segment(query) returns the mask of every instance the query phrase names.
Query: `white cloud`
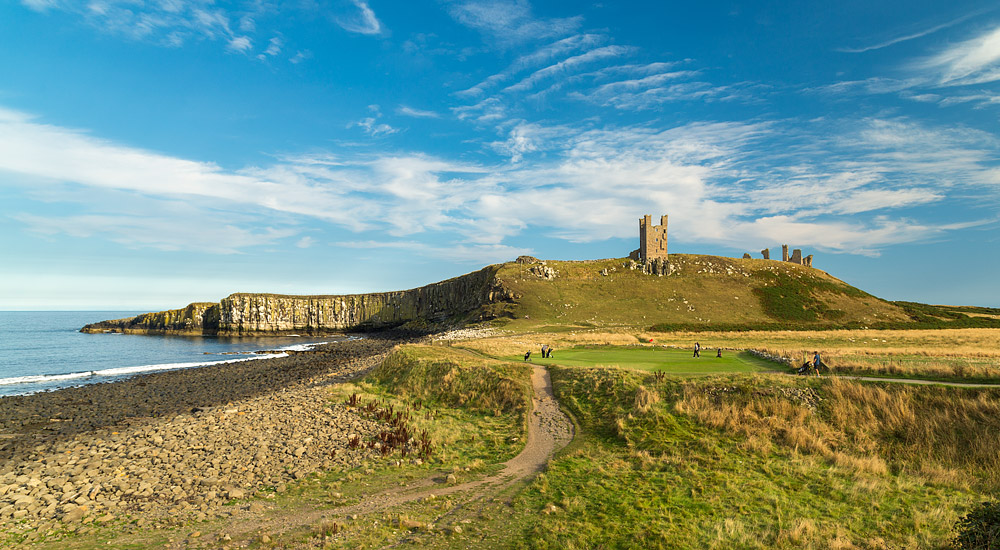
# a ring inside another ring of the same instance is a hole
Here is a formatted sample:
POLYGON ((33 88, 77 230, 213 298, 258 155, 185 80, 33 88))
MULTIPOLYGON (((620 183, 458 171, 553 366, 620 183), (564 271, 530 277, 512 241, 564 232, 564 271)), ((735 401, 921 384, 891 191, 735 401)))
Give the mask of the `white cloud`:
POLYGON ((315 244, 315 240, 310 236, 305 236, 296 242, 296 247, 301 248, 308 248, 315 244))
POLYGON ((497 98, 491 97, 483 100, 473 105, 456 107, 452 108, 452 112, 460 119, 471 119, 482 123, 499 121, 505 117, 507 112, 507 107, 497 98))
POLYGON ((530 41, 546 39, 567 35, 575 31, 582 24, 582 18, 578 16, 565 18, 541 19, 534 17, 529 3, 525 0, 462 0, 449 4, 449 12, 458 22, 481 32, 498 45, 505 47, 530 41))
POLYGON ((542 47, 531 53, 520 57, 502 72, 493 75, 472 87, 455 93, 460 97, 475 97, 480 96, 487 90, 501 83, 510 79, 515 75, 525 70, 536 67, 557 57, 582 49, 595 46, 606 41, 606 37, 594 34, 578 34, 555 42, 542 47))
POLYGON ((986 83, 1000 80, 1000 25, 978 36, 954 45, 934 56, 916 63, 918 69, 934 75, 938 85, 955 86, 986 83))
POLYGON ((297 51, 295 55, 291 58, 290 58, 289 62, 293 64, 299 64, 313 57, 312 51, 308 50, 304 50, 302 51, 297 51))
POLYGON ((238 36, 240 37, 235 37, 230 40, 227 47, 229 50, 244 53, 252 48, 252 44, 251 40, 247 37, 243 36, 238 36))
POLYGON ((374 137, 389 135, 399 132, 400 130, 384 123, 378 123, 376 117, 366 117, 358 121, 352 123, 348 125, 348 128, 353 127, 361 127, 367 135, 374 137))
POLYGON ((434 111, 418 109, 403 105, 400 105, 397 110, 397 114, 418 118, 440 118, 440 114, 434 111))
POLYGON ((942 99, 938 96, 934 96, 940 105, 945 106, 966 103, 972 103, 977 108, 981 108, 992 105, 1000 105, 1000 94, 987 91, 980 91, 980 92, 947 97, 942 99))
MULTIPOLYGON (((634 237, 634 219, 643 213, 670 213, 674 236, 683 241, 709 242, 754 250, 762 243, 785 242, 827 250, 873 254, 885 245, 935 237, 955 227, 913 219, 920 205, 971 196, 994 198, 1000 193, 997 137, 967 128, 929 128, 901 119, 838 122, 810 121, 692 123, 664 130, 644 126, 592 127, 586 124, 549 126, 522 120, 508 128, 505 140, 490 145, 511 159, 492 166, 457 163, 417 153, 336 156, 322 152, 278 158, 274 164, 232 170, 104 141, 79 131, 43 124, 20 112, 0 110, 0 170, 22 176, 0 179, 6 185, 32 185, 33 192, 57 188, 63 200, 71 200, 63 187, 90 190, 71 199, 94 209, 63 218, 21 215, 20 220, 39 231, 105 238, 130 246, 173 247, 229 252, 290 238, 299 232, 294 220, 313 220, 354 231, 377 230, 392 237, 421 242, 434 236, 427 253, 473 258, 509 259, 516 251, 503 241, 526 230, 575 242, 634 237), (172 215, 156 214, 159 207, 113 209, 117 201, 86 197, 99 192, 141 197, 157 205, 174 205, 172 215), (178 232, 167 229, 185 215, 197 220, 178 232), (238 219, 205 213, 247 211, 254 213, 238 219), (441 236, 467 248, 439 245, 441 236), (194 203, 198 208, 186 215, 180 206, 194 203), (253 219, 275 220, 261 229, 253 219), (905 208, 909 217, 889 216, 905 208)), ((311 237, 297 242, 312 245, 311 237)))
POLYGON ((350 32, 368 35, 376 35, 381 33, 382 29, 382 25, 375 15, 373 11, 365 0, 350 0, 352 4, 356 7, 358 12, 349 17, 339 17, 335 20, 341 27, 350 32))
POLYGON ((153 248, 166 251, 195 251, 219 254, 234 254, 243 249, 270 244, 295 234, 296 230, 270 228, 254 229, 214 223, 209 218, 203 219, 192 216, 179 223, 175 218, 121 215, 77 215, 65 217, 22 215, 14 216, 36 233, 47 235, 65 234, 77 238, 88 238, 96 236, 133 248, 153 248))
POLYGON ((220 40, 228 50, 246 53, 250 49, 256 37, 257 32, 267 32, 262 27, 270 23, 268 16, 273 17, 275 10, 271 3, 258 0, 240 0, 218 4, 211 0, 99 0, 88 2, 69 0, 21 0, 29 8, 44 12, 57 10, 72 14, 93 27, 110 34, 169 47, 180 47, 192 40, 220 40))
POLYGON ((836 51, 847 53, 863 53, 869 51, 881 49, 900 43, 923 37, 953 26, 966 20, 974 16, 982 14, 983 10, 975 12, 956 19, 915 32, 910 33, 890 39, 868 46, 856 48, 837 48, 836 51))
POLYGON ((59 0, 22 0, 22 3, 26 6, 34 10, 43 12, 47 10, 55 7, 59 4, 59 0))
POLYGON ((534 72, 517 83, 507 87, 503 91, 509 93, 526 91, 534 87, 537 83, 546 79, 563 76, 577 67, 599 60, 622 56, 634 51, 634 48, 623 46, 605 46, 587 52, 583 54, 567 58, 559 62, 534 72))
POLYGON ((284 42, 281 37, 275 36, 270 39, 267 47, 263 53, 258 54, 257 58, 262 61, 266 60, 269 57, 275 57, 281 52, 284 42))
POLYGON ((399 132, 399 129, 393 127, 387 124, 377 122, 382 116, 378 105, 369 105, 369 109, 373 114, 373 116, 363 118, 360 120, 348 124, 347 128, 358 127, 363 129, 365 133, 372 137, 376 137, 390 135, 399 132))

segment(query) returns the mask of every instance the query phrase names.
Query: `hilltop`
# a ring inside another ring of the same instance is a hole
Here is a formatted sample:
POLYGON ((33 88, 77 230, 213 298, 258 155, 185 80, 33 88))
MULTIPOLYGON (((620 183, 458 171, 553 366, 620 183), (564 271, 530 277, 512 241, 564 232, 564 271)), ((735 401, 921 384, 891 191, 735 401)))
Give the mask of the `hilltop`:
POLYGON ((237 293, 215 303, 195 303, 184 308, 86 325, 83 332, 218 334, 305 333, 396 328, 424 331, 487 321, 514 329, 541 330, 580 327, 615 327, 660 330, 706 330, 864 328, 952 328, 1000 326, 1000 311, 986 308, 940 306, 883 300, 817 269, 793 263, 772 260, 680 254, 670 254, 668 275, 644 274, 642 264, 626 258, 580 261, 544 261, 527 257, 415 289, 368 294, 300 296, 237 293))

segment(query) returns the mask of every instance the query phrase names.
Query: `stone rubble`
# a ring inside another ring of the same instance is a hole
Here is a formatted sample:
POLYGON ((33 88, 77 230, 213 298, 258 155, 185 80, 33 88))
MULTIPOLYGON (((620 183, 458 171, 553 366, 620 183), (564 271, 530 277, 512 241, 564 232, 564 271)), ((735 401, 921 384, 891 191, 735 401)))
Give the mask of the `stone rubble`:
POLYGON ((47 393, 0 398, 0 531, 48 531, 65 525, 81 525, 123 518, 198 520, 233 513, 224 504, 266 491, 282 490, 287 483, 322 469, 356 466, 375 455, 373 450, 348 448, 348 439, 359 434, 365 440, 384 427, 331 398, 327 385, 355 378, 378 364, 396 341, 368 338, 326 346, 327 351, 307 352, 283 358, 151 374, 115 383, 93 385, 47 393))

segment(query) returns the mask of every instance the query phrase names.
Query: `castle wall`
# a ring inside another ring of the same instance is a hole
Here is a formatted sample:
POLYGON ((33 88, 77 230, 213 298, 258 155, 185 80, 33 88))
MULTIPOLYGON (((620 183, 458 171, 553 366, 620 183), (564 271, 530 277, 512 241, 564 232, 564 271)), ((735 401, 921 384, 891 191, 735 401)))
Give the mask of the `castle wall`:
POLYGON ((668 259, 668 237, 667 233, 668 221, 668 215, 661 216, 661 225, 652 226, 652 215, 646 215, 639 221, 640 247, 639 251, 641 260, 668 259))

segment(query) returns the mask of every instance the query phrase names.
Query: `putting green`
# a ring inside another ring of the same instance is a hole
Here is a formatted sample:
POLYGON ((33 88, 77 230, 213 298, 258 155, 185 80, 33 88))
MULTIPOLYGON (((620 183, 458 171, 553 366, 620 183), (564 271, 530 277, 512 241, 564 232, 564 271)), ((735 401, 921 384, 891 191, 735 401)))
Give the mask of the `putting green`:
POLYGON ((692 357, 693 351, 658 348, 635 348, 603 347, 601 348, 573 348, 562 350, 556 349, 550 358, 542 358, 540 351, 533 351, 531 361, 537 364, 590 367, 598 366, 627 368, 654 372, 661 371, 669 374, 688 375, 727 373, 745 373, 781 370, 779 365, 756 357, 748 353, 723 350, 723 358, 716 357, 716 350, 704 350, 699 358, 692 357))

